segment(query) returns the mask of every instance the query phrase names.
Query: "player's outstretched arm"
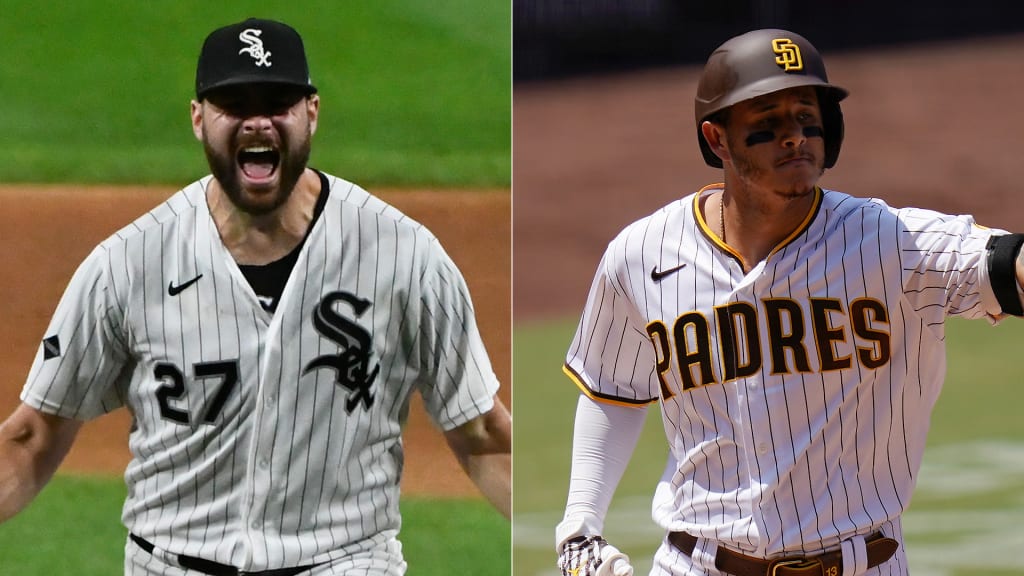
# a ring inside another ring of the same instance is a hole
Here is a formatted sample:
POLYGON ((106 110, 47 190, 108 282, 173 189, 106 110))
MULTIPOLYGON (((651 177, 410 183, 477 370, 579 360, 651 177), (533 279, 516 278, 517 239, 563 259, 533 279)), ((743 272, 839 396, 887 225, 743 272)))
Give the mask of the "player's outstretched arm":
POLYGON ((511 415, 499 398, 495 395, 493 408, 488 412, 444 434, 449 446, 470 478, 492 505, 507 518, 511 518, 511 415))
POLYGON ((0 427, 0 523, 13 517, 32 501, 50 479, 68 452, 81 426, 81 421, 43 413, 22 403, 0 427))

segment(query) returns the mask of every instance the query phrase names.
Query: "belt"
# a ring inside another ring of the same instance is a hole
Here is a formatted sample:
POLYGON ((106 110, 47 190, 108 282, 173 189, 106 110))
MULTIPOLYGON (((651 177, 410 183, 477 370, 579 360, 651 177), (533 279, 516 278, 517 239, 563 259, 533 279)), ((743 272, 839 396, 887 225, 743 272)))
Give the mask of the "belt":
MULTIPOLYGON (((786 557, 769 560, 745 555, 721 546, 717 546, 715 565, 718 570, 737 576, 835 576, 843 573, 843 563, 842 554, 839 550, 814 556, 802 557, 786 557)), ((868 567, 873 568, 889 560, 900 546, 896 540, 886 537, 880 532, 876 532, 865 538, 867 553, 868 567)), ((698 541, 697 537, 685 532, 671 532, 668 536, 668 541, 687 556, 691 556, 698 541)))
MULTIPOLYGON (((213 576, 295 576, 318 565, 316 564, 271 570, 248 572, 241 571, 233 566, 182 554, 177 554, 177 560, 181 567, 213 576)), ((152 543, 134 534, 129 534, 130 538, 141 548, 148 553, 152 554, 155 547, 152 543)))

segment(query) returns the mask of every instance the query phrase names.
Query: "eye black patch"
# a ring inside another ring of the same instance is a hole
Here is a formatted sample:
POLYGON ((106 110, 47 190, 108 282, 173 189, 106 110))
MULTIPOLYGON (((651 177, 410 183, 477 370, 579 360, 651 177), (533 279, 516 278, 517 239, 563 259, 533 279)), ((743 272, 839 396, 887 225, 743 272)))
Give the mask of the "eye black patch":
POLYGON ((748 135, 745 141, 746 146, 751 147, 757 144, 772 142, 775 140, 775 135, 773 131, 767 130, 755 132, 748 135))
MULTIPOLYGON (((769 130, 765 130, 751 133, 747 136, 745 143, 749 148, 757 144, 772 142, 776 139, 773 131, 769 130)), ((823 138, 823 129, 818 126, 807 126, 802 129, 803 136, 810 138, 816 137, 823 138)))

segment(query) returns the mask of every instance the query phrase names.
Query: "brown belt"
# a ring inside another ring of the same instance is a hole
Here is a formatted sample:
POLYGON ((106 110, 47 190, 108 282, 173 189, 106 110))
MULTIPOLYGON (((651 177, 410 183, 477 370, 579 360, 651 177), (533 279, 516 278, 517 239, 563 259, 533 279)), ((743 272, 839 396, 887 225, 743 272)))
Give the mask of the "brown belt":
MULTIPOLYGON (((839 576, 843 571, 842 551, 834 551, 815 556, 803 557, 786 557, 769 560, 748 556, 721 546, 717 546, 715 565, 717 569, 735 576, 839 576)), ((865 538, 867 553, 868 567, 873 568, 889 560, 899 547, 899 543, 893 539, 885 537, 881 532, 876 532, 865 538)), ((684 532, 671 532, 668 536, 668 541, 687 556, 691 556, 699 538, 684 532)))

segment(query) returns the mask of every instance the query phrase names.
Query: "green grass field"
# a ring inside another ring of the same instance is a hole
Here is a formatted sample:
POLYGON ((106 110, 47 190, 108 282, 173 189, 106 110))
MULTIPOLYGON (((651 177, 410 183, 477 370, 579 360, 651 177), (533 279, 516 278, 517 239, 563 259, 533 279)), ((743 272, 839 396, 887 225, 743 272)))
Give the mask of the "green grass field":
POLYGON ((302 2, 230 1, 125 2, 101 0, 51 4, 22 0, 6 0, 0 26, 5 58, 0 74, 5 110, 0 116, 0 182, 71 182, 184 184, 207 172, 201 146, 191 135, 188 104, 193 95, 196 60, 204 37, 216 27, 255 15, 288 21, 304 36, 313 81, 322 97, 320 128, 314 139, 312 165, 365 185, 480 187, 507 187, 511 179, 511 5, 506 1, 442 0, 426 3, 391 0, 368 2, 306 1, 302 2))
MULTIPOLYGON (((126 532, 120 522, 121 505, 125 496, 125 488, 120 479, 88 477, 58 476, 29 508, 10 522, 0 526, 0 576, 46 576, 72 574, 79 576, 106 576, 122 573, 126 532)), ((510 535, 510 524, 482 500, 446 500, 404 499, 401 505, 405 525, 400 537, 411 574, 430 576, 481 573, 481 567, 494 566, 484 574, 510 574, 508 566, 510 535), (438 540, 438 534, 457 534, 462 536, 445 538, 443 547, 438 540)))
MULTIPOLYGON (((1024 322, 1011 319, 994 328, 983 322, 951 320, 948 326, 949 367, 945 388, 933 415, 932 428, 918 488, 904 523, 912 572, 916 576, 1005 576, 1024 573, 1024 563, 1019 552, 1024 543, 1020 522, 1024 515, 1024 421, 1019 417, 1024 400, 1024 367, 1016 356, 1024 339, 1024 322)), ((574 320, 517 326, 514 335, 515 409, 520 416, 514 431, 515 450, 513 551, 514 573, 518 576, 556 576, 552 534, 564 507, 568 480, 572 426, 577 390, 559 370, 576 324, 574 320)), ((633 557, 638 574, 645 574, 662 535, 650 518, 650 498, 665 461, 666 446, 657 407, 652 409, 630 466, 616 494, 606 523, 608 539, 633 557)))

